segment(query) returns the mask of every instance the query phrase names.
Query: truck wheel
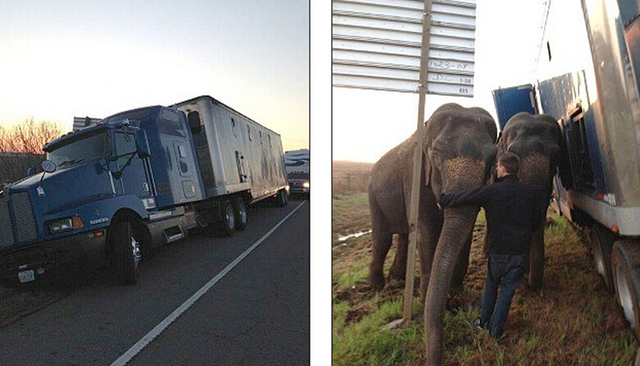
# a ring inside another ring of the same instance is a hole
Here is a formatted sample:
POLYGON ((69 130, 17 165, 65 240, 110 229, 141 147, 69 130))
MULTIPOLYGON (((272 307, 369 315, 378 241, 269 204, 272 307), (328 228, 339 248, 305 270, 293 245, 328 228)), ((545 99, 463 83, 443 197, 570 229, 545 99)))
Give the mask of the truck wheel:
POLYGON ((614 290, 613 285, 611 263, 612 248, 614 240, 614 235, 605 228, 596 224, 593 228, 592 242, 593 246, 592 249, 596 268, 599 274, 603 277, 604 283, 608 291, 613 292, 614 290))
POLYGON ((638 243, 627 241, 618 241, 613 245, 612 260, 613 276, 614 280, 616 300, 623 309, 625 318, 630 324, 637 338, 640 339, 640 314, 638 306, 638 296, 640 289, 640 280, 638 271, 634 270, 636 263, 633 262, 634 258, 638 258, 640 251, 637 247, 638 243))
POLYGON ((237 196, 233 201, 233 206, 235 218, 235 230, 243 230, 246 228, 248 221, 247 207, 243 199, 237 196))
POLYGON ((283 190, 279 190, 276 197, 276 205, 279 207, 283 207, 287 205, 287 195, 286 190, 282 189, 283 190))
POLYGON ((223 215, 222 228, 223 235, 228 236, 232 236, 234 232, 235 228, 235 216, 233 207, 229 200, 225 200, 222 205, 222 211, 223 215))
POLYGON ((139 263, 141 259, 141 255, 139 242, 134 235, 130 222, 126 221, 118 221, 113 224, 111 231, 111 235, 114 253, 115 265, 115 272, 120 283, 127 285, 131 285, 137 282, 139 275, 139 263))

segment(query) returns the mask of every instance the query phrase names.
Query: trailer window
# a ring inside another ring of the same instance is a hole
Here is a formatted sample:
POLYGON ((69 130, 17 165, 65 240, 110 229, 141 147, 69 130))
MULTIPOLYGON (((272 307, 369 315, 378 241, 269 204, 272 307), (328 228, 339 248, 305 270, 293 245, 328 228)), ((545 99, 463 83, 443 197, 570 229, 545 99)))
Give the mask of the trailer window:
POLYGON ((251 131, 250 126, 247 126, 247 130, 249 141, 252 141, 251 135, 251 131))
POLYGON ((77 139, 69 141, 63 145, 58 146, 53 150, 47 152, 47 159, 53 161, 59 166, 69 165, 92 160, 99 158, 108 156, 110 151, 109 137, 106 131, 102 130, 87 136, 83 136, 77 139))
POLYGON ((232 118, 231 117, 232 130, 234 137, 238 137, 237 136, 236 121, 232 118))
POLYGON ((589 150, 584 114, 579 106, 571 115, 571 124, 568 125, 567 134, 569 149, 569 153, 571 156, 572 168, 575 188, 582 190, 591 191, 595 191, 595 182, 589 150))

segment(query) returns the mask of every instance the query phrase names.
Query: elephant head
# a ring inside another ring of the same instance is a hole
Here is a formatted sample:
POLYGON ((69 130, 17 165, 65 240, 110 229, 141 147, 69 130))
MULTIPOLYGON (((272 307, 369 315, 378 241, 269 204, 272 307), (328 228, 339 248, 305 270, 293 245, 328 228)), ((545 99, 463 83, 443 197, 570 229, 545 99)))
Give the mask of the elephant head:
MULTIPOLYGON (((477 188, 486 183, 491 171, 497 150, 495 146, 497 129, 494 121, 488 112, 480 108, 464 108, 455 104, 447 104, 438 109, 427 122, 424 145, 426 159, 426 183, 434 196, 438 197, 441 193, 456 190, 477 188)), ((468 205, 444 208, 444 218, 441 231, 436 246, 426 295, 424 312, 425 320, 425 341, 427 353, 427 364, 436 366, 440 363, 442 348, 442 329, 447 296, 456 265, 466 241, 474 225, 479 207, 468 205)))
MULTIPOLYGON (((534 115, 525 112, 521 112, 511 117, 505 126, 497 146, 500 151, 508 151, 517 155, 520 159, 520 166, 518 176, 521 181, 534 189, 539 197, 539 217, 544 220, 552 189, 552 182, 558 166, 563 176, 567 166, 564 150, 564 141, 560 126, 553 117, 544 114, 534 115)), ((533 234, 530 261, 529 285, 534 288, 542 285, 544 268, 544 225, 540 225, 540 229, 533 234)))

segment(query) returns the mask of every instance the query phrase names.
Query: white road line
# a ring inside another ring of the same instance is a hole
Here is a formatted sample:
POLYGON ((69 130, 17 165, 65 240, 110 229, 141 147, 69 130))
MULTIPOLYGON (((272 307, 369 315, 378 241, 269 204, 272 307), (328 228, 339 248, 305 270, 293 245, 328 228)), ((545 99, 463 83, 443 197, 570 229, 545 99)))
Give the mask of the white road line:
POLYGON ((169 326, 173 322, 187 310, 212 287, 238 264, 267 238, 307 201, 306 200, 301 203, 263 236, 219 273, 187 300, 156 326, 141 339, 137 342, 127 351, 109 366, 123 366, 139 353, 169 326))

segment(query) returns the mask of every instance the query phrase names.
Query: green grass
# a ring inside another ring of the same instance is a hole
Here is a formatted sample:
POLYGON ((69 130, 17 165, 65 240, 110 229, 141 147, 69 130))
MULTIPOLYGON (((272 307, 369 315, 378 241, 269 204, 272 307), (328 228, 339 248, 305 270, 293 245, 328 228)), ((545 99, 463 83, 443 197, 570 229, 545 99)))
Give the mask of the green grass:
MULTIPOLYGON (((634 359, 638 343, 627 325, 621 310, 607 290, 593 267, 593 258, 572 227, 565 219, 551 213, 545 234, 546 250, 545 285, 542 289, 534 291, 521 286, 514 297, 505 329, 506 339, 498 343, 486 333, 477 331, 472 323, 479 315, 479 306, 486 273, 486 263, 480 254, 484 216, 481 210, 476 224, 472 254, 463 292, 450 299, 444 322, 444 346, 443 365, 630 365, 634 359)), ((372 365, 421 365, 425 361, 423 319, 423 307, 417 296, 413 301, 413 321, 399 330, 386 329, 387 324, 401 317, 403 298, 401 285, 388 286, 380 293, 374 293, 368 286, 367 279, 370 256, 371 234, 341 242, 332 248, 333 324, 333 364, 349 366, 372 365)), ((360 193, 339 195, 334 201, 334 235, 369 229, 366 201, 366 194, 360 193), (339 226, 335 221, 335 217, 339 218, 339 226)), ((386 272, 394 254, 393 246, 386 263, 386 272)))

